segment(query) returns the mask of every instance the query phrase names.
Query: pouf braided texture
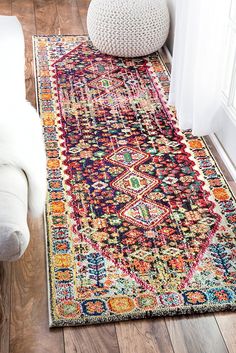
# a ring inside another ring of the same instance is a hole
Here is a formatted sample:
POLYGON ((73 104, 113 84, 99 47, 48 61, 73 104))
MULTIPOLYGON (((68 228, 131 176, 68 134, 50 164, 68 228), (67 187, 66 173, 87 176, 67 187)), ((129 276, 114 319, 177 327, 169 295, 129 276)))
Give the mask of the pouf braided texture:
POLYGON ((92 0, 88 9, 87 22, 88 32, 93 45, 103 53, 116 56, 130 57, 134 57, 147 55, 161 48, 167 39, 169 28, 169 15, 166 0, 92 0))

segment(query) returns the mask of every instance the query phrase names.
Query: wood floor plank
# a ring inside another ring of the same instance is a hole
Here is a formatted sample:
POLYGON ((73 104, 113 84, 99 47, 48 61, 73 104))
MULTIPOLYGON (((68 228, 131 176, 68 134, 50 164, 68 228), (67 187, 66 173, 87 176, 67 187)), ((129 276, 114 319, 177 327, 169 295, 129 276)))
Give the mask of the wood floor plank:
POLYGON ((10 16, 11 14, 11 0, 0 0, 0 15, 10 16))
POLYGON ((18 261, 12 264, 12 278, 11 301, 10 343, 10 353, 64 353, 64 348, 63 333, 62 329, 55 329, 49 330, 48 324, 47 293, 45 259, 44 232, 43 220, 30 222, 31 238, 30 244, 23 257, 18 261))
POLYGON ((228 350, 226 346, 222 336, 215 319, 213 315, 193 315, 195 316, 180 317, 170 318, 166 318, 166 322, 172 343, 175 353, 228 353, 228 350))
POLYGON ((90 326, 84 327, 64 328, 65 349, 65 353, 120 353, 116 332, 114 324, 103 324, 105 325, 90 326))
POLYGON ((57 8, 59 23, 61 34, 80 34, 80 35, 84 34, 84 31, 80 15, 78 4, 76 0, 61 0, 56 3, 57 4, 57 8))
POLYGON ((220 329, 226 345, 228 349, 229 353, 235 353, 236 351, 236 313, 216 313, 215 316, 217 322, 220 329))
POLYGON ((9 336, 10 332, 9 330, 10 310, 11 310, 10 303, 11 280, 11 263, 5 263, 1 262, 0 265, 0 353, 8 353, 9 351, 9 336))
POLYGON ((34 13, 34 4, 33 0, 12 0, 12 15, 17 16, 23 28, 25 44, 25 69, 26 91, 26 96, 29 101, 35 106, 35 94, 34 83, 33 60, 33 56, 32 37, 36 32, 34 13))
POLYGON ((34 0, 35 8, 35 17, 37 34, 41 34, 45 35, 56 34, 60 33, 60 28, 58 15, 57 11, 56 0, 34 0))
POLYGON ((159 319, 153 320, 141 320, 126 322, 121 322, 116 324, 116 328, 119 345, 120 349, 120 353, 174 353, 172 345, 164 319, 159 319))
POLYGON ((90 0, 77 0, 78 5, 79 7, 79 11, 82 22, 84 33, 85 34, 87 34, 87 12, 90 2, 90 0))

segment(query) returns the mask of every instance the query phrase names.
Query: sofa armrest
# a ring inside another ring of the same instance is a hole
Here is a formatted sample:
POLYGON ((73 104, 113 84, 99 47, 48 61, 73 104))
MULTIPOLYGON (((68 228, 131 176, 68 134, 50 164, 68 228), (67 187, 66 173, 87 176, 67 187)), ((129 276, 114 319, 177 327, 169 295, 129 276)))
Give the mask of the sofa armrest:
POLYGON ((10 261, 17 260, 24 252, 29 242, 30 237, 27 222, 28 196, 28 185, 26 177, 23 171, 13 166, 1 165, 0 168, 0 261, 10 261))

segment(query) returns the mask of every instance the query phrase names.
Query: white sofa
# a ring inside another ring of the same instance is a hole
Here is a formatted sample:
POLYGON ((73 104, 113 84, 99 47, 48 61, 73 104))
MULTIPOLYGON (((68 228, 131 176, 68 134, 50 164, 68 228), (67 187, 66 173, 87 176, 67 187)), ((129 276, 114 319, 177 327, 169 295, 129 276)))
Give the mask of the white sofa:
POLYGON ((34 217, 39 217, 43 214, 46 189, 46 164, 44 147, 40 122, 39 118, 33 107, 26 101, 24 67, 24 39, 22 29, 20 24, 16 17, 12 16, 0 16, 0 48, 1 52, 0 59, 0 142, 0 261, 8 261, 17 260, 24 252, 28 244, 30 236, 27 221, 27 214, 29 213, 34 217))
POLYGON ((1 261, 17 260, 24 252, 29 242, 29 230, 27 225, 28 193, 27 179, 24 173, 21 169, 8 165, 1 165, 0 168, 0 257, 1 261))

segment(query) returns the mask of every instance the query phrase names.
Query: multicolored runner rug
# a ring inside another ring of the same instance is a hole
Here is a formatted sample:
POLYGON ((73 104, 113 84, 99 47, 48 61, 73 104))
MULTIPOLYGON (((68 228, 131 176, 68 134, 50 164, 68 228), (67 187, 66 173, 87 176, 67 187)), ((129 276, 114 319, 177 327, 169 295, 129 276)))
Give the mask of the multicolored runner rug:
POLYGON ((159 54, 137 59, 124 59, 107 56, 94 49, 86 37, 76 36, 39 36, 34 39, 39 112, 42 119, 47 154, 48 178, 47 223, 50 307, 51 326, 88 324, 157 316, 225 310, 235 310, 236 291, 235 286, 236 275, 235 258, 236 205, 233 196, 203 139, 192 136, 190 130, 183 134, 179 131, 174 114, 166 104, 170 79, 159 54))

